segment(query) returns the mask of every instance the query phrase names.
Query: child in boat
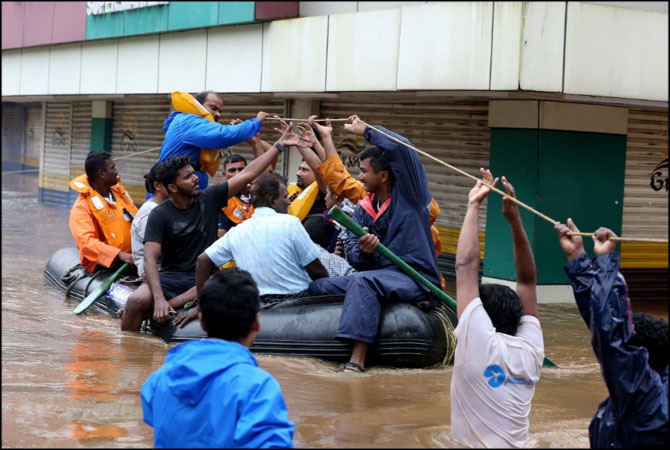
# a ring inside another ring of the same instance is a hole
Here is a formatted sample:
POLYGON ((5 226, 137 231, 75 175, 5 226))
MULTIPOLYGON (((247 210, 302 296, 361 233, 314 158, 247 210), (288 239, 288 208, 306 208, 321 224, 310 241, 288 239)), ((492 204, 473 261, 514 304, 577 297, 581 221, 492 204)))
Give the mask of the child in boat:
POLYGON ((142 386, 141 395, 144 421, 154 428, 154 447, 162 448, 293 448, 294 424, 288 421, 286 405, 278 383, 274 377, 259 367, 250 349, 259 330, 259 298, 257 286, 249 273, 238 269, 229 269, 217 273, 206 283, 199 296, 200 313, 199 318, 202 329, 207 332, 208 338, 186 342, 168 351, 165 364, 150 376, 142 386))

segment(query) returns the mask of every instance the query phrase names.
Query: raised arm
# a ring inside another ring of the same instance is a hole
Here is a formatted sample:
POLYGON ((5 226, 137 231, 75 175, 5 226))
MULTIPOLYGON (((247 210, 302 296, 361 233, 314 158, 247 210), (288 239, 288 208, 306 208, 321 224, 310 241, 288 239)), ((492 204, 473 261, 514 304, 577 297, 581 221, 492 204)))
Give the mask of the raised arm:
MULTIPOLYGON (((240 172, 228 180, 228 198, 233 196, 249 183, 256 178, 271 164, 272 160, 278 156, 279 150, 276 145, 274 145, 260 157, 255 159, 240 172)), ((294 134, 291 130, 291 126, 287 126, 286 130, 282 130, 274 129, 282 133, 277 142, 285 148, 289 146, 305 145, 309 145, 308 141, 294 134)))
MULTIPOLYGON (((358 116, 349 116, 350 123, 345 124, 345 129, 353 134, 362 136, 371 144, 381 149, 384 157, 391 167, 396 180, 396 186, 416 208, 427 208, 431 199, 428 189, 427 176, 425 169, 416 152, 405 145, 399 143, 364 125, 358 121, 358 116)), ((411 145, 409 140, 380 126, 374 127, 401 141, 411 145)))
POLYGON ((228 147, 250 139, 258 133, 262 124, 268 114, 262 111, 258 113, 256 118, 245 121, 237 125, 224 125, 217 123, 210 122, 194 115, 190 115, 183 123, 182 134, 183 141, 187 144, 206 149, 218 149, 228 147))
MULTIPOLYGON (((265 141, 260 138, 260 128, 259 131, 251 138, 246 141, 252 148, 254 159, 256 159, 260 157, 272 147, 272 144, 265 141)), ((278 153, 266 170, 268 172, 273 172, 276 167, 278 157, 278 153)), ((237 125, 243 122, 241 119, 237 118, 230 122, 231 125, 237 125)))
MULTIPOLYGON (((480 254, 478 236, 478 223, 479 207, 491 190, 479 180, 469 193, 467 210, 458 240, 455 264, 457 299, 457 317, 460 318, 467 305, 473 300, 479 296, 478 283, 478 278, 480 263, 480 254)), ((482 168, 480 171, 485 181, 495 186, 499 178, 494 179, 490 171, 482 168)))
MULTIPOLYGON (((531 315, 539 318, 536 289, 537 279, 534 257, 526 234, 523 225, 517 204, 505 197, 503 197, 503 214, 510 225, 513 239, 514 259, 517 281, 517 294, 520 300, 522 306, 521 315, 531 315)), ((515 198, 515 189, 508 181, 504 175, 501 180, 503 185, 510 196, 515 198)))
POLYGON ((578 235, 570 236, 568 232, 579 232, 579 230, 570 217, 568 218, 567 225, 558 223, 554 227, 558 235, 560 245, 569 262, 565 267, 566 273, 570 279, 578 308, 588 328, 590 328, 590 292, 595 276, 595 270, 590 259, 584 250, 582 237, 578 235))

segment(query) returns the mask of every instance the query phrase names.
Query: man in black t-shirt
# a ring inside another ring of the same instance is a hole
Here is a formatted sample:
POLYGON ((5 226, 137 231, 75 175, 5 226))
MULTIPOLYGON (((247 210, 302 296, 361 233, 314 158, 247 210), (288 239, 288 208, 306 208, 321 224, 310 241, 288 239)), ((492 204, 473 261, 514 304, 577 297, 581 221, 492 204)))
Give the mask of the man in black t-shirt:
POLYGON ((242 172, 218 185, 212 186, 200 192, 194 167, 195 163, 190 157, 176 157, 164 162, 165 168, 160 181, 167 189, 170 199, 155 208, 149 216, 144 237, 146 284, 141 285, 128 299, 121 321, 121 330, 139 331, 142 321, 150 316, 161 324, 174 314, 176 309, 195 297, 195 268, 197 256, 217 239, 217 225, 218 213, 228 200, 259 175, 286 146, 298 145, 303 140, 288 129, 266 153, 249 164, 242 172), (159 275, 156 261, 162 257, 161 270, 159 275), (185 295, 190 289, 194 289, 192 295, 185 295))

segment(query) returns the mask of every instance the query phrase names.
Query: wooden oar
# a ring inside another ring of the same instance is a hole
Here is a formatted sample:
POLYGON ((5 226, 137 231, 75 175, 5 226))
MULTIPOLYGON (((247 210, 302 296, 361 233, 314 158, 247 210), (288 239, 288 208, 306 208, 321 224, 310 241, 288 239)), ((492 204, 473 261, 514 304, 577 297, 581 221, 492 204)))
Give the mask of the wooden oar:
MULTIPOLYGON (((443 291, 428 280, 396 255, 380 242, 376 251, 393 263, 401 270, 417 282, 425 286, 441 301, 453 312, 456 314, 457 310, 457 302, 443 291)), ((333 206, 328 213, 331 218, 346 228, 360 238, 368 233, 348 216, 340 210, 337 206, 333 206)), ((548 367, 557 367, 557 365, 547 357, 544 357, 543 366, 548 367)))
POLYGON ((97 301, 101 296, 105 294, 112 284, 128 266, 128 263, 125 263, 112 275, 99 287, 85 298, 73 311, 77 316, 85 311, 97 301))

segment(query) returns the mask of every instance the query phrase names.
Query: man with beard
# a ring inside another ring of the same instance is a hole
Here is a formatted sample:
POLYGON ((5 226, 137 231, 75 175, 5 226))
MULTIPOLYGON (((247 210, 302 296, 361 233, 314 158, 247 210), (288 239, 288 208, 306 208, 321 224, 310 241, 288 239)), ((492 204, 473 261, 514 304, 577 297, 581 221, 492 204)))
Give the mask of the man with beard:
POLYGON ((200 192, 198 177, 194 168, 195 162, 189 157, 177 157, 165 161, 160 181, 167 189, 170 199, 155 208, 149 217, 144 238, 145 252, 145 268, 147 283, 140 286, 128 299, 121 321, 121 330, 139 331, 142 321, 152 316, 159 323, 165 322, 184 303, 172 301, 195 285, 195 268, 197 256, 217 239, 217 223, 218 213, 228 200, 259 175, 286 146, 298 145, 301 141, 299 137, 285 133, 265 154, 251 163, 240 173, 231 179, 200 192), (157 262, 162 256, 161 273, 158 272, 157 262))

